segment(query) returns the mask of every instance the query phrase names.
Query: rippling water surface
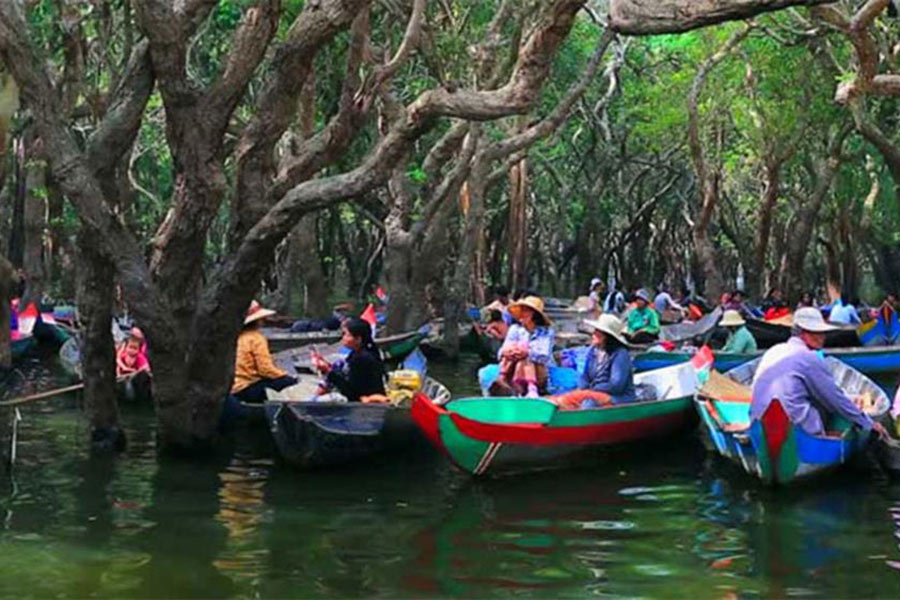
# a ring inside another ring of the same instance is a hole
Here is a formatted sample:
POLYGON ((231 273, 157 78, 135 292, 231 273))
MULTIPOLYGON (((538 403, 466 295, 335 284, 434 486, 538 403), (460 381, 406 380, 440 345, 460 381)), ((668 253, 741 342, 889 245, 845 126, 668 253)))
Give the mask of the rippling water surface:
MULTIPOLYGON (((239 436, 230 455, 202 463, 160 459, 155 454, 152 412, 132 409, 123 411, 131 445, 119 459, 90 459, 86 447, 87 428, 74 397, 32 405, 22 411, 17 462, 11 473, 0 477, 0 596, 13 598, 160 597, 354 597, 583 598, 591 596, 637 598, 900 598, 900 485, 870 466, 839 475, 813 487, 767 492, 729 466, 707 455, 693 434, 642 449, 609 454, 580 469, 477 481, 451 469, 441 457, 423 449, 345 470, 300 472, 278 464, 265 431, 239 436)), ((472 392, 468 365, 454 372, 439 368, 439 375, 458 393, 472 392)))

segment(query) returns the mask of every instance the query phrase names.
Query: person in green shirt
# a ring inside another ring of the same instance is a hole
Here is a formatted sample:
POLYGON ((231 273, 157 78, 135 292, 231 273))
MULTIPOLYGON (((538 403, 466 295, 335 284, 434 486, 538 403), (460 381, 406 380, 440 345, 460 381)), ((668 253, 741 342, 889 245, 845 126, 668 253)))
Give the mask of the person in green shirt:
POLYGON ((726 310, 718 324, 728 330, 728 337, 722 351, 732 353, 752 353, 757 351, 757 342, 745 325, 745 321, 738 311, 734 310, 726 310))
POLYGON ((659 314, 650 306, 651 298, 649 292, 641 288, 635 295, 635 307, 627 314, 626 329, 626 336, 631 343, 650 343, 656 340, 660 331, 660 325, 659 314))

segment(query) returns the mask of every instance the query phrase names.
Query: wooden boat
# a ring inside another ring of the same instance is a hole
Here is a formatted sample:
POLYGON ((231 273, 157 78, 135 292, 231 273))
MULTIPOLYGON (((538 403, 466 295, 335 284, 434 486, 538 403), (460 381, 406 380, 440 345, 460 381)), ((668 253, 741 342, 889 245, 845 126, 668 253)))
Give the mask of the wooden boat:
MULTIPOLYGON (((423 328, 410 338, 405 334, 397 341, 392 341, 386 338, 382 338, 379 348, 384 362, 391 367, 394 367, 403 361, 418 348, 420 344, 429 334, 429 329, 423 328)), ((299 372, 315 373, 307 347, 296 347, 277 352, 273 355, 273 359, 279 367, 291 373, 295 370, 299 372)), ((316 345, 316 350, 329 362, 333 362, 341 357, 342 346, 339 342, 322 347, 316 345)))
MULTIPOLYGON (((759 347, 764 349, 787 340, 791 334, 792 314, 780 319, 769 321, 753 318, 746 319, 746 325, 756 340, 759 347)), ((839 325, 837 329, 827 332, 825 346, 827 348, 840 348, 859 347, 861 342, 855 325, 839 325)))
MULTIPOLYGON (((272 352, 277 352, 315 344, 327 345, 339 342, 342 336, 341 330, 331 331, 296 333, 264 327, 263 332, 268 341, 272 352)), ((416 331, 411 331, 393 335, 376 337, 375 342, 383 352, 390 356, 402 354, 405 349, 407 354, 417 346, 419 342, 427 336, 428 332, 421 329, 416 331), (410 341, 416 339, 415 343, 410 341)))
POLYGON ((635 384, 656 398, 602 408, 575 410, 560 410, 551 400, 543 398, 463 398, 441 405, 419 398, 414 401, 412 411, 413 417, 428 439, 460 468, 476 475, 502 472, 565 467, 570 456, 589 449, 643 440, 672 433, 694 423, 696 416, 691 402, 697 387, 696 373, 690 363, 636 375, 635 384))
MULTIPOLYGON (((721 375, 714 371, 698 393, 695 401, 710 442, 719 454, 737 463, 748 473, 757 477, 769 485, 790 483, 796 480, 812 477, 845 464, 866 446, 869 436, 839 417, 831 425, 834 433, 818 436, 808 434, 792 424, 780 402, 774 400, 760 420, 751 420, 749 416, 751 403, 750 384, 760 361, 756 359, 721 375)), ((850 397, 864 396, 868 398, 866 412, 875 419, 882 417, 889 409, 890 401, 882 389, 858 371, 834 358, 825 358, 839 386, 850 397)))
MULTIPOLYGON (((269 399, 264 406, 265 415, 279 454, 290 464, 305 468, 326 466, 358 461, 386 451, 407 447, 423 440, 411 417, 410 407, 387 404, 350 403, 335 393, 320 401, 297 401, 297 397, 309 398, 312 394, 308 387, 310 378, 305 382, 281 392, 269 391, 269 399)), ((450 400, 450 391, 434 379, 426 377, 422 389, 416 393, 414 401, 436 405, 450 400)))
MULTIPOLYGON (((871 347, 824 348, 825 356, 833 357, 866 375, 881 375, 900 372, 900 346, 875 346, 871 347)), ((633 363, 636 371, 652 370, 686 362, 691 359, 692 353, 679 352, 647 351, 633 355, 633 363)), ((752 353, 733 353, 714 351, 715 362, 714 368, 720 372, 725 372, 760 357, 763 351, 752 353)))

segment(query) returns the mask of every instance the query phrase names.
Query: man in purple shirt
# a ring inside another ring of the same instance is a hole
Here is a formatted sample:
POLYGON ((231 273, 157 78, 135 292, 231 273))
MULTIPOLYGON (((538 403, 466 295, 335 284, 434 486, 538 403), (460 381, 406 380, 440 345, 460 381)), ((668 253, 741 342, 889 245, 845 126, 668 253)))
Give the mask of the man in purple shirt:
POLYGON ((887 435, 882 425, 873 421, 838 387, 823 358, 816 352, 824 346, 826 332, 835 328, 825 322, 818 308, 805 307, 794 312, 792 337, 786 342, 772 347, 764 354, 754 377, 750 415, 751 419, 760 419, 774 399, 779 400, 791 421, 807 433, 813 435, 820 435, 825 433, 822 411, 839 414, 866 431, 874 430, 881 436, 887 435))

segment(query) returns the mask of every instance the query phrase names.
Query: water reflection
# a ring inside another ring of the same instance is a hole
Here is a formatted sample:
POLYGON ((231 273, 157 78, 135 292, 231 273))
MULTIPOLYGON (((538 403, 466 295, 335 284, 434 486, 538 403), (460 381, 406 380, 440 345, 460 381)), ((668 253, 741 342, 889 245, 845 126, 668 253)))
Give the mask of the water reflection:
POLYGON ((0 484, 0 508, 7 517, 0 531, 0 597, 365 597, 563 598, 593 595, 614 597, 777 598, 800 595, 816 597, 900 597, 900 486, 867 469, 843 474, 815 486, 769 492, 724 462, 707 455, 693 437, 598 456, 583 468, 492 480, 474 480, 450 468, 443 458, 423 448, 376 462, 332 471, 295 471, 273 460, 269 437, 244 431, 224 458, 205 462, 157 459, 151 411, 122 411, 130 443, 125 455, 112 461, 88 457, 86 429, 73 399, 30 406, 22 425, 19 464, 0 484))

